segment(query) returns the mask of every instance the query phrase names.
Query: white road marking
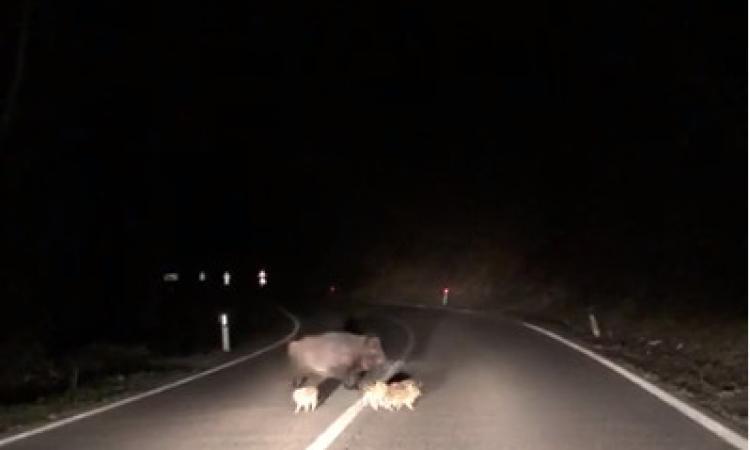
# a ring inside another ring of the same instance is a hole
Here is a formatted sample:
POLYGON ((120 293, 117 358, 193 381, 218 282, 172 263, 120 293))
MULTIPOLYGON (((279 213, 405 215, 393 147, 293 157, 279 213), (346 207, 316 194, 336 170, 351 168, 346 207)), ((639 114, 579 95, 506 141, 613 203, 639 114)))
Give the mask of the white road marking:
POLYGON ((591 358, 644 389, 665 403, 673 407, 686 416, 699 424, 736 448, 741 449, 748 449, 747 439, 679 399, 653 384, 635 374, 601 356, 541 327, 524 322, 524 326, 543 334, 591 358))
POLYGON ((279 308, 283 314, 289 318, 293 323, 293 330, 283 338, 265 347, 212 368, 165 385, 150 390, 109 404, 24 432, 1 439, 0 440, 0 447, 5 446, 11 443, 36 435, 52 430, 77 421, 99 414, 136 401, 158 394, 230 367, 259 356, 284 344, 294 338, 300 328, 300 321, 293 315, 282 308, 279 308))
MULTIPOLYGON (((319 435, 306 449, 309 450, 326 450, 342 432, 350 425, 365 406, 364 400, 361 397, 352 405, 319 435)), ((378 378, 382 380, 387 380, 397 373, 413 350, 415 340, 413 331, 406 325, 396 320, 388 318, 388 320, 397 324, 407 333, 407 344, 399 359, 391 364, 383 376, 378 378)))

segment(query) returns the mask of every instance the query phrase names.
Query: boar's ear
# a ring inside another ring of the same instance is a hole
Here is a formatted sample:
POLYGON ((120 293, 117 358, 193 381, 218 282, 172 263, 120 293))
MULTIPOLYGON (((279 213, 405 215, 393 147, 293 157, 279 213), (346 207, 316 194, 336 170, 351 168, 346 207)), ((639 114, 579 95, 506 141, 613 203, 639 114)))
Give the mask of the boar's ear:
POLYGON ((377 336, 367 336, 365 340, 365 345, 370 348, 380 348, 381 346, 381 342, 379 337, 377 336))

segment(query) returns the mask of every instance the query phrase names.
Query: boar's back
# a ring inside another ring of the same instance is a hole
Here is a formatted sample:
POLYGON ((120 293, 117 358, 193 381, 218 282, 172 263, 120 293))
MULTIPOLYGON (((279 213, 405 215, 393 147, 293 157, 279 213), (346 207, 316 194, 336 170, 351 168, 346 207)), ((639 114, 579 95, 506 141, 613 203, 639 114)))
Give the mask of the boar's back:
POLYGON ((308 368, 319 373, 327 372, 333 368, 350 366, 360 357, 364 350, 366 337, 343 332, 329 332, 319 335, 305 337, 297 341, 291 342, 288 347, 288 353, 293 362, 299 366, 308 368))

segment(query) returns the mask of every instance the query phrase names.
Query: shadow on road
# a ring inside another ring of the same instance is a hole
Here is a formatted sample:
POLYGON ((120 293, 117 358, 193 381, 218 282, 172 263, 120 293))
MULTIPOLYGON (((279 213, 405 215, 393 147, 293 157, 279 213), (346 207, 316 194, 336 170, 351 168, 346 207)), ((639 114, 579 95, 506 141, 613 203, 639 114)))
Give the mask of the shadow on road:
POLYGON ((326 379, 318 384, 318 404, 321 405, 325 403, 326 401, 332 394, 340 385, 340 381, 333 379, 326 379))
POLYGON ((387 380, 385 381, 388 383, 394 383, 403 381, 408 379, 412 379, 413 377, 410 373, 402 371, 400 371, 387 380))

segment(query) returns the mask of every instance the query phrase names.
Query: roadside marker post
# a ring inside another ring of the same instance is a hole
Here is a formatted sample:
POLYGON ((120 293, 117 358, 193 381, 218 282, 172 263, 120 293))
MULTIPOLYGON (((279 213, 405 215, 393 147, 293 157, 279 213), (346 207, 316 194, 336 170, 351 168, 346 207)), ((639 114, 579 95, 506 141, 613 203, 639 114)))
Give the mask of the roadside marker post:
POLYGON ((221 313, 219 316, 219 320, 221 328, 222 351, 227 352, 231 351, 230 343, 229 326, 228 321, 228 317, 226 313, 221 313))
POLYGON ((591 307, 589 309, 588 316, 592 335, 596 338, 599 338, 601 333, 600 332, 600 328, 597 320, 595 315, 594 314, 594 309, 595 308, 591 307))

